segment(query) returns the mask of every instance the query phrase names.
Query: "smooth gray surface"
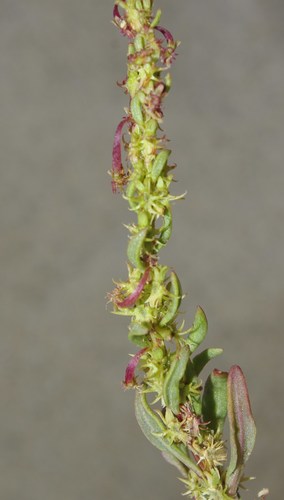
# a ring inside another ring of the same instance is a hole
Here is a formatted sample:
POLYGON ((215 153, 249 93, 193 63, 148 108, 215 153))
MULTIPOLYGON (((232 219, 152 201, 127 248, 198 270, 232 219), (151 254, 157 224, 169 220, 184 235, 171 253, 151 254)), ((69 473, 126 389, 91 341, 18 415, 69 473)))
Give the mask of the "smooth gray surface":
MULTIPOLYGON (((112 195, 106 171, 110 168, 113 133, 128 101, 114 83, 124 77, 126 42, 110 23, 112 1, 86 0, 0 0, 0 61, 1 269, 1 303, 0 384, 1 389, 0 472, 0 500, 175 500, 183 489, 174 472, 142 436, 133 417, 133 392, 122 392, 120 384, 129 353, 136 350, 127 342, 127 321, 107 313, 104 296, 112 287, 112 280, 126 277, 125 254, 127 234, 122 225, 131 219, 124 200, 112 195)), ((210 325, 209 344, 225 348, 224 358, 212 365, 227 368, 234 363, 241 364, 248 380, 258 431, 257 447, 246 472, 258 476, 246 498, 256 498, 256 492, 266 485, 271 488, 271 500, 283 499, 283 312, 284 286, 283 265, 284 115, 283 96, 284 2, 279 0, 159 0, 164 13, 163 22, 182 42, 173 72, 173 90, 167 100, 165 130, 171 139, 172 159, 178 163, 176 192, 189 191, 186 201, 175 204, 175 233, 162 259, 180 273, 187 296, 183 308, 189 310, 188 323, 198 302, 206 309, 210 325)))

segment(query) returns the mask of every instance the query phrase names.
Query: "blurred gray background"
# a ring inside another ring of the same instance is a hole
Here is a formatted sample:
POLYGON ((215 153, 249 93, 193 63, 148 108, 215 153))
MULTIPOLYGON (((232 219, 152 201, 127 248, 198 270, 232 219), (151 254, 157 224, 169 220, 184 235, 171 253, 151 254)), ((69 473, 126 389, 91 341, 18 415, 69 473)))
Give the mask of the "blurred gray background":
MULTIPOLYGON (((125 201, 111 193, 109 175, 113 135, 128 100, 115 84, 125 76, 126 41, 111 24, 112 0, 0 0, 0 64, 1 266, 0 270, 1 298, 0 385, 1 389, 0 464, 0 500, 178 500, 184 487, 176 479, 176 471, 164 462, 139 431, 133 413, 133 391, 123 392, 121 385, 129 353, 136 351, 127 341, 127 321, 107 312, 105 294, 113 288, 112 279, 125 279, 127 233, 122 224, 132 220, 125 201)), ((177 163, 175 193, 189 190, 186 200, 175 204, 175 234, 161 258, 180 273, 187 296, 182 306, 189 326, 197 303, 204 307, 211 327, 207 345, 225 348, 224 356, 210 365, 226 369, 234 363, 240 364, 246 374, 258 430, 257 446, 246 473, 257 476, 246 498, 255 498, 258 490, 268 485, 273 500, 283 498, 283 332, 284 276, 283 269, 284 111, 283 98, 284 80, 284 0, 157 0, 156 5, 164 10, 162 21, 182 43, 173 71, 173 89, 166 102, 164 128, 171 141, 172 159, 177 163)))

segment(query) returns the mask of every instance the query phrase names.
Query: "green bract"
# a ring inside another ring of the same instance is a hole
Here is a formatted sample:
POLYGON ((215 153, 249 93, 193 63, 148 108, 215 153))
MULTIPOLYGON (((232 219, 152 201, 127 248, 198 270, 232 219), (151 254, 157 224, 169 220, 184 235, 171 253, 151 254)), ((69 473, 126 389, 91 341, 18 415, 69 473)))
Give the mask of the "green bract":
POLYGON ((180 390, 180 383, 185 373, 188 361, 189 361, 190 353, 188 346, 184 345, 181 349, 179 353, 174 353, 171 363, 165 378, 163 390, 163 397, 165 405, 171 409, 174 414, 179 414, 180 410, 181 397, 180 390))

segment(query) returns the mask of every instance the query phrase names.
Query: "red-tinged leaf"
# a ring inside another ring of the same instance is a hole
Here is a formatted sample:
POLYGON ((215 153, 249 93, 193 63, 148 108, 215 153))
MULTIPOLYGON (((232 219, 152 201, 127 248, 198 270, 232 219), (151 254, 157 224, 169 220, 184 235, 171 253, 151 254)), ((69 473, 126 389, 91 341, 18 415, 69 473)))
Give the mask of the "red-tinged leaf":
POLYGON ((161 26, 156 26, 155 29, 161 33, 165 38, 168 44, 173 44, 174 46, 174 39, 171 33, 166 29, 161 26))
POLYGON ((129 121, 129 117, 124 117, 119 124, 116 129, 115 134, 113 145, 112 156, 112 189, 114 193, 117 192, 117 188, 122 187, 125 183, 126 176, 122 165, 121 154, 121 147, 122 131, 125 124, 129 121))
POLYGON ((119 11, 118 5, 116 4, 115 3, 113 10, 113 16, 116 21, 117 19, 121 21, 122 19, 122 17, 119 11))
POLYGON ((133 38, 134 34, 133 30, 131 28, 127 23, 125 19, 125 16, 122 16, 119 11, 119 8, 117 4, 115 4, 113 10, 113 14, 114 22, 119 29, 122 34, 123 35, 128 37, 129 38, 133 38))
POLYGON ((134 355, 131 359, 126 368, 125 374, 125 378, 122 384, 126 387, 133 386, 135 383, 135 371, 141 357, 147 349, 148 348, 143 348, 134 355))
POLYGON ((164 37, 166 41, 167 45, 166 49, 161 47, 161 59, 164 64, 170 65, 173 61, 175 59, 176 53, 176 49, 178 45, 178 44, 174 39, 172 35, 168 30, 161 26, 156 26, 155 29, 161 33, 164 37))
POLYGON ((123 300, 119 302, 116 303, 117 306, 123 308, 132 307, 136 302, 139 298, 148 280, 150 271, 150 268, 147 268, 144 273, 135 290, 127 297, 123 300))
POLYGON ((129 119, 128 117, 124 117, 120 122, 116 129, 115 134, 113 146, 112 157, 112 166, 114 171, 118 171, 122 169, 121 156, 121 145, 122 131, 125 124, 129 119))
POLYGON ((255 423, 252 414, 248 391, 244 375, 240 367, 235 364, 229 371, 227 388, 228 392, 228 414, 230 430, 230 438, 231 456, 226 478, 226 483, 229 495, 236 495, 243 472, 244 466, 252 451, 255 443, 256 431, 255 423))

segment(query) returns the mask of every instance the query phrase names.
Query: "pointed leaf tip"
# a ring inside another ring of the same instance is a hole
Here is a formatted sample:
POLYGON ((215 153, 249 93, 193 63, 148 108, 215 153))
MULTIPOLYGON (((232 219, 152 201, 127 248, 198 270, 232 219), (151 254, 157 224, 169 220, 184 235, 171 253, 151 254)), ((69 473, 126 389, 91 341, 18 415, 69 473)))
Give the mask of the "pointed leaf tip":
POLYGON ((222 354, 223 350, 224 349, 216 348, 208 348, 203 351, 194 357, 193 362, 194 370, 196 375, 198 376, 209 361, 221 354, 222 354))
POLYGON ((192 354, 196 350, 206 337, 207 332, 208 328, 208 324, 207 319, 205 313, 202 308, 198 305, 196 312, 193 324, 190 330, 189 329, 189 334, 186 340, 186 342, 189 346, 192 354))

